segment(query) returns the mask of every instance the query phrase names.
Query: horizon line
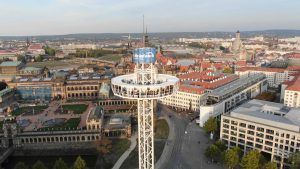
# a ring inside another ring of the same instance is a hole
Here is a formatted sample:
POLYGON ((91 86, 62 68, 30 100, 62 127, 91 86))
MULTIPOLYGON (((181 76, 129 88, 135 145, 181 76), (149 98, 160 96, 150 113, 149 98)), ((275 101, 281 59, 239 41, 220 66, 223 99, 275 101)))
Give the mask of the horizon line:
MULTIPOLYGON (((213 31, 179 31, 171 32, 173 31, 167 32, 168 31, 154 32, 148 32, 148 34, 163 33, 218 33, 235 33, 236 31, 245 32, 252 32, 269 31, 300 31, 300 29, 263 29, 261 30, 246 30, 226 31, 217 31, 219 30, 213 31)), ((104 32, 102 33, 78 33, 60 34, 46 34, 28 35, 0 35, 0 37, 33 37, 50 36, 64 36, 71 35, 88 34, 144 34, 141 32, 118 32, 120 33, 115 32, 115 33, 104 32)))

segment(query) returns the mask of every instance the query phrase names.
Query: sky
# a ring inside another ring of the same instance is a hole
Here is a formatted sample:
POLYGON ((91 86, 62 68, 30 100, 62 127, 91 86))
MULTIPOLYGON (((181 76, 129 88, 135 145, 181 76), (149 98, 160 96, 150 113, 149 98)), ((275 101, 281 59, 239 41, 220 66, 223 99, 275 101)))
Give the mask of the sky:
POLYGON ((218 31, 236 31, 276 29, 300 29, 300 0, 0 0, 0 36, 39 35, 53 35, 79 33, 131 33, 142 32, 142 16, 145 15, 145 22, 149 32, 195 32, 218 31))

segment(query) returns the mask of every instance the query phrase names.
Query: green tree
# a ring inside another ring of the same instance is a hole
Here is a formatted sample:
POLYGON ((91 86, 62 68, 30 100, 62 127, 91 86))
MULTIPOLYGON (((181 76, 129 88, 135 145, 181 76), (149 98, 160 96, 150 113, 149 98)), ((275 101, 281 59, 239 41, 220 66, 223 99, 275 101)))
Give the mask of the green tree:
POLYGON ((203 45, 197 42, 193 42, 188 44, 189 47, 200 48, 204 48, 203 45))
POLYGON ((61 159, 63 158, 59 158, 58 161, 57 159, 54 165, 53 169, 68 169, 67 165, 64 161, 64 160, 61 159))
POLYGON ((273 101, 276 100, 276 94, 274 93, 267 92, 263 92, 263 93, 259 95, 256 97, 254 98, 256 99, 269 101, 273 101))
POLYGON ((292 154, 289 159, 291 163, 291 169, 299 169, 300 167, 300 152, 295 152, 297 153, 292 154))
POLYGON ((229 149, 225 151, 223 159, 225 164, 228 168, 229 169, 231 169, 237 166, 239 162, 240 158, 238 149, 234 148, 230 148, 232 149, 229 149))
POLYGON ((205 131, 208 132, 212 132, 216 131, 218 126, 217 121, 215 118, 211 117, 209 117, 209 119, 205 122, 204 127, 205 131))
POLYGON ((56 50, 48 46, 43 47, 44 51, 45 49, 45 54, 49 55, 50 56, 55 56, 56 52, 56 50))
POLYGON ((233 73, 233 69, 230 67, 226 67, 223 69, 223 73, 233 73))
POLYGON ((260 163, 261 155, 259 151, 257 150, 252 150, 248 152, 242 159, 241 163, 241 167, 244 169, 258 169, 260 167, 260 163))
POLYGON ((39 161, 36 161, 32 167, 32 169, 47 169, 47 168, 42 161, 38 160, 39 161))
POLYGON ((8 87, 8 85, 4 82, 0 82, 0 91, 8 87))
POLYGON ((37 62, 42 62, 44 58, 42 58, 44 57, 40 55, 36 57, 35 60, 37 62))
POLYGON ((217 140, 214 144, 218 147, 221 152, 225 151, 227 148, 225 144, 222 140, 217 140))
POLYGON ((85 160, 82 159, 81 156, 78 156, 75 162, 74 161, 73 169, 86 169, 86 164, 85 160))
POLYGON ((28 169, 28 165, 27 167, 26 164, 22 162, 18 162, 14 167, 14 169, 28 169))
POLYGON ((211 159, 211 161, 214 161, 218 156, 220 152, 219 148, 215 145, 213 144, 209 146, 206 150, 205 154, 207 157, 211 159))
POLYGON ((270 161, 266 163, 263 167, 263 169, 278 169, 277 164, 274 162, 270 161))
POLYGON ((22 62, 26 62, 26 56, 20 55, 18 55, 17 58, 17 60, 22 62))

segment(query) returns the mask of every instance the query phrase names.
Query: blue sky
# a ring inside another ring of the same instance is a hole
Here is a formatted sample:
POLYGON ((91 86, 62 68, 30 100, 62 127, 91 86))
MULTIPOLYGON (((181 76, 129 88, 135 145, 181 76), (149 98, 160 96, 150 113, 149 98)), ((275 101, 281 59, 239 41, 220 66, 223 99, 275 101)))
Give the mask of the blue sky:
POLYGON ((78 33, 105 33, 142 32, 142 15, 145 14, 145 22, 148 26, 149 32, 159 32, 222 31, 249 30, 278 29, 300 29, 300 0, 0 0, 0 35, 44 35, 78 33))

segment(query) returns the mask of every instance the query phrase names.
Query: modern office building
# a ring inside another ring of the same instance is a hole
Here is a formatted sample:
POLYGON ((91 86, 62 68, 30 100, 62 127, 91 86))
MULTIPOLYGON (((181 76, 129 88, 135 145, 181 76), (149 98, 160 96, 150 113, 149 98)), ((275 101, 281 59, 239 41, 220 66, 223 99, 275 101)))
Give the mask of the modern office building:
POLYGON ((221 120, 220 138, 226 143, 228 147, 240 147, 245 153, 250 150, 255 149, 259 150, 266 157, 273 161, 277 162, 281 168, 288 166, 288 159, 290 154, 300 150, 300 108, 289 108, 282 104, 259 100, 255 100, 255 99, 243 104, 229 113, 222 115, 221 120))
POLYGON ((200 107, 200 119, 199 117, 200 123, 200 127, 203 127, 204 123, 211 117, 218 117, 222 114, 230 111, 242 103, 255 97, 263 92, 267 90, 267 80, 264 74, 257 74, 255 75, 251 75, 248 77, 240 77, 239 79, 225 85, 219 87, 211 91, 201 98, 203 104, 200 107))

